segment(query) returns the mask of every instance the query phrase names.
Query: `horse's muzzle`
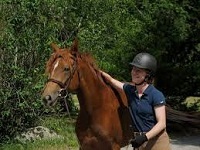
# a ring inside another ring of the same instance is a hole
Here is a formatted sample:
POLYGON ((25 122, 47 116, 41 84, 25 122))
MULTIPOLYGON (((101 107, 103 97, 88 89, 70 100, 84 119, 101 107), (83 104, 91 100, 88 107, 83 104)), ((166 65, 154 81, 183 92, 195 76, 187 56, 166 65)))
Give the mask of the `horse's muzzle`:
POLYGON ((42 98, 43 99, 43 103, 47 106, 54 106, 55 102, 56 103, 58 96, 52 95, 47 95, 42 98))
POLYGON ((57 100, 58 99, 62 99, 67 97, 69 93, 68 92, 66 89, 60 89, 59 91, 53 94, 47 95, 43 97, 43 101, 46 106, 54 106, 57 100))

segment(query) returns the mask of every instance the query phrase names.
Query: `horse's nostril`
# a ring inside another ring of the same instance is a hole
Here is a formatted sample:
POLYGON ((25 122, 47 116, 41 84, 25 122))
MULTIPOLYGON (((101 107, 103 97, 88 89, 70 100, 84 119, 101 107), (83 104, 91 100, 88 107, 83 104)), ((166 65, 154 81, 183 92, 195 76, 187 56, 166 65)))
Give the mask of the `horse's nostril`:
POLYGON ((51 100, 51 96, 49 95, 48 95, 44 97, 43 100, 44 104, 47 104, 49 100, 50 101, 51 100))
POLYGON ((51 100, 51 96, 50 95, 46 95, 48 96, 45 96, 45 98, 47 101, 51 100))

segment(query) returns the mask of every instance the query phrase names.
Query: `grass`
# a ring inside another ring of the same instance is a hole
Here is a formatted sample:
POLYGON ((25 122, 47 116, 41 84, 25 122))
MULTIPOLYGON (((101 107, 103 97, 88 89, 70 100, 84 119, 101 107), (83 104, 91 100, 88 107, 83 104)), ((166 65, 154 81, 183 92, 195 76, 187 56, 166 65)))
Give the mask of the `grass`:
MULTIPOLYGON (((0 150, 78 150, 78 141, 75 132, 75 125, 76 117, 72 116, 71 117, 70 119, 68 115, 58 115, 56 116, 45 116, 41 118, 38 122, 38 125, 40 125, 48 128, 54 131, 59 135, 63 136, 65 138, 61 139, 56 139, 42 140, 38 140, 31 142, 22 143, 15 141, 11 141, 6 144, 0 145, 0 150)), ((73 101, 75 105, 79 110, 79 107, 78 100, 76 95, 72 95, 72 96, 73 101)))
MULTIPOLYGON (((31 142, 21 143, 20 142, 12 141, 6 144, 0 145, 0 150, 78 150, 78 142, 77 138, 75 134, 75 123, 76 117, 69 118, 67 115, 59 115, 57 116, 46 116, 40 119, 38 124, 42 126, 46 127, 54 131, 58 134, 64 137, 63 139, 43 140, 39 140, 31 142)), ((187 107, 189 107, 194 106, 190 104, 192 103, 197 103, 197 101, 199 105, 199 97, 190 97, 185 101, 188 103, 187 107)), ((78 108, 78 102, 77 97, 73 96, 73 99, 75 99, 76 104, 75 104, 78 108)), ((173 137, 174 132, 169 135, 173 137)), ((197 110, 200 110, 200 107, 198 107, 199 109, 197 110)))
POLYGON ((75 134, 75 118, 70 119, 68 116, 64 115, 60 116, 51 116, 43 118, 41 118, 41 120, 39 122, 40 125, 48 128, 53 130, 58 134, 64 137, 63 139, 56 139, 50 140, 52 139, 46 140, 36 140, 32 142, 21 143, 16 141, 10 142, 1 146, 0 145, 0 150, 74 150, 78 149, 78 145, 77 138, 75 134))

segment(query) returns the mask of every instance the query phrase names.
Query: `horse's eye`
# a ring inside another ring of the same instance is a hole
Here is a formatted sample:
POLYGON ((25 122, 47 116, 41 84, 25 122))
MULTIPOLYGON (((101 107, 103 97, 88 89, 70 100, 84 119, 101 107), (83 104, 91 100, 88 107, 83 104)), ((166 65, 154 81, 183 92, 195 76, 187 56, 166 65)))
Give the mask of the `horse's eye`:
POLYGON ((68 66, 67 66, 63 69, 66 71, 70 71, 70 67, 68 66))

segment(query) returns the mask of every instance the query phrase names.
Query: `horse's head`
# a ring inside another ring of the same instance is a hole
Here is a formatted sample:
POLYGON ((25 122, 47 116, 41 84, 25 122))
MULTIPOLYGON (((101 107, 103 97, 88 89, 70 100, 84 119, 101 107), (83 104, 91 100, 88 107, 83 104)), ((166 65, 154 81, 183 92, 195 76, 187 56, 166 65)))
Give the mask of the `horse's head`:
POLYGON ((61 49, 55 44, 51 44, 51 45, 53 49, 53 53, 49 59, 46 66, 46 72, 48 75, 48 81, 45 86, 42 95, 43 100, 46 105, 51 106, 55 104, 57 100, 58 99, 64 97, 68 95, 68 91, 73 91, 77 89, 79 85, 78 76, 78 71, 77 73, 78 67, 77 57, 78 53, 78 42, 79 41, 75 40, 70 48, 61 49))

